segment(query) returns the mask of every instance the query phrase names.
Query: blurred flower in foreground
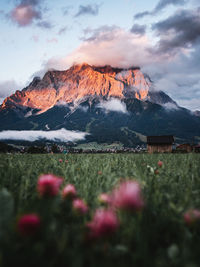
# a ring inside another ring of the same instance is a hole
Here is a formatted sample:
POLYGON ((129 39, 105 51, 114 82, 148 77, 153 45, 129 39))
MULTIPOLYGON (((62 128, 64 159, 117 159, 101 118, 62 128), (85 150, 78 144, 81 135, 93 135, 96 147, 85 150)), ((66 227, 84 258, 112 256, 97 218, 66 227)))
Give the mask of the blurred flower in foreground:
POLYGON ((187 225, 191 225, 197 221, 200 221, 200 210, 194 209, 190 209, 192 210, 188 210, 184 215, 184 220, 187 225))
POLYGON ((162 161, 158 161, 157 165, 160 167, 162 167, 163 166, 163 162, 162 161))
POLYGON ((41 175, 38 180, 37 189, 40 195, 43 196, 56 196, 58 194, 61 183, 62 185, 63 179, 52 174, 43 174, 45 175, 41 175))
POLYGON ((18 230, 22 235, 27 236, 33 235, 39 230, 41 223, 39 216, 36 214, 28 214, 21 217, 18 222, 18 230))
POLYGON ((112 210, 101 209, 97 209, 95 213, 91 222, 87 224, 87 225, 89 229, 90 230, 89 235, 91 238, 95 238, 104 237, 114 233, 117 229, 119 225, 119 223, 116 215, 114 211, 112 210))
POLYGON ((112 205, 117 208, 133 211, 138 211, 142 209, 144 205, 144 202, 142 197, 140 184, 136 181, 125 181, 120 184, 118 188, 114 189, 113 193, 112 194, 112 205))
POLYGON ((103 193, 99 195, 98 199, 100 203, 105 204, 110 204, 111 202, 111 196, 109 194, 103 193))
POLYGON ((72 204, 73 208, 76 212, 80 214, 84 214, 87 213, 88 209, 88 207, 83 200, 79 199, 75 199, 72 204))
POLYGON ((64 199, 71 198, 71 199, 75 198, 77 194, 75 186, 71 184, 69 184, 65 186, 62 192, 62 196, 64 199))
POLYGON ((64 161, 61 159, 59 159, 59 162, 62 163, 64 161))

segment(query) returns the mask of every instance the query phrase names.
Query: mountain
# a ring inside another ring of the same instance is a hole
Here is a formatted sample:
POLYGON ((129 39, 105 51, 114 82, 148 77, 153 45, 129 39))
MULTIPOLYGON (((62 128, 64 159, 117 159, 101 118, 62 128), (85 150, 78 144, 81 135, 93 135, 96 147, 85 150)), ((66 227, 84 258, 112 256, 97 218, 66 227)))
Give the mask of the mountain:
POLYGON ((150 77, 142 72, 139 67, 134 67, 126 69, 116 68, 109 66, 98 67, 85 64, 75 65, 65 71, 60 71, 52 70, 47 72, 42 79, 37 77, 25 88, 21 91, 17 91, 12 95, 6 98, 0 107, 0 130, 49 130, 65 128, 69 130, 76 130, 91 133, 86 137, 86 142, 93 141, 100 142, 111 142, 118 141, 129 146, 143 142, 146 135, 153 135, 172 134, 176 136, 177 140, 188 141, 193 141, 198 140, 200 133, 200 118, 188 110, 180 107, 165 93, 161 91, 155 91, 150 77))
POLYGON ((42 80, 38 77, 34 78, 30 85, 21 91, 16 91, 16 93, 5 99, 0 109, 21 107, 23 111, 25 108, 38 109, 41 113, 56 105, 59 101, 69 103, 76 102, 80 102, 86 97, 91 96, 112 97, 116 97, 121 99, 128 98, 136 98, 140 100, 149 100, 149 101, 161 104, 172 101, 168 96, 163 93, 153 92, 149 90, 152 85, 150 78, 142 73, 139 68, 131 68, 126 70, 118 68, 113 68, 109 66, 101 67, 96 67, 85 64, 80 65, 76 65, 65 71, 48 71, 44 76, 42 80))

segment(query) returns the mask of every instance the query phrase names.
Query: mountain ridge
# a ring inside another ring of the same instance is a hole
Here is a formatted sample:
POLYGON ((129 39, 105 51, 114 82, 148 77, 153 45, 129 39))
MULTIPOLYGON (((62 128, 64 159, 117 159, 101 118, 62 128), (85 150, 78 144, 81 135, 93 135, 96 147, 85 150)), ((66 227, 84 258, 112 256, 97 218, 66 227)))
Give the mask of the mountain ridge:
MULTIPOLYGON (((128 97, 132 97, 141 100, 149 100, 156 103, 156 96, 160 92, 153 92, 151 88, 152 86, 152 82, 149 77, 141 72, 139 67, 133 67, 128 69, 114 68, 110 66, 98 67, 89 65, 85 63, 80 65, 73 65, 70 69, 63 71, 59 71, 53 70, 46 72, 42 79, 35 77, 29 85, 21 91, 17 91, 13 94, 5 99, 0 107, 2 109, 12 106, 16 106, 27 107, 35 109, 40 109, 41 111, 45 111, 55 105, 58 101, 62 101, 68 103, 76 101, 87 96, 97 95, 96 96, 114 97, 122 99, 128 97)), ((176 104, 169 96, 167 101, 176 104)), ((162 97, 161 95, 159 103, 161 104, 162 97)))
POLYGON ((200 118, 187 109, 181 107, 163 91, 156 91, 150 77, 142 72, 139 67, 133 67, 128 69, 114 68, 110 66, 91 66, 85 63, 80 65, 75 65, 64 71, 49 70, 42 79, 35 77, 31 83, 21 91, 17 91, 12 95, 4 100, 3 104, 0 107, 0 131, 5 130, 41 130, 46 131, 64 128, 68 130, 87 132, 88 134, 84 142, 96 142, 101 143, 118 141, 127 146, 133 146, 143 141, 137 136, 158 135, 174 135, 176 139, 185 142, 199 142, 200 138, 200 118))

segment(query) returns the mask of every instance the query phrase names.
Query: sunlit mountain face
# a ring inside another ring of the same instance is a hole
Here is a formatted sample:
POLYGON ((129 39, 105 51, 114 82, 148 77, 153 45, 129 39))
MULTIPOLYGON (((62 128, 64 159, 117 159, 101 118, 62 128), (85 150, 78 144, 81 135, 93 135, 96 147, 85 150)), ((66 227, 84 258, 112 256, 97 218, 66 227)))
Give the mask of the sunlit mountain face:
POLYGON ((86 97, 90 96, 113 97, 123 99, 127 97, 136 98, 140 100, 146 100, 150 98, 149 92, 152 85, 150 78, 142 73, 139 68, 131 68, 127 69, 113 68, 111 66, 99 67, 91 66, 87 64, 82 64, 80 65, 76 65, 65 71, 48 71, 42 79, 35 77, 29 86, 21 91, 17 91, 16 93, 5 99, 1 107, 1 108, 5 108, 9 106, 17 106, 28 107, 34 109, 38 109, 42 112, 47 110, 55 105, 60 101, 63 102, 68 103, 80 101, 86 97))
POLYGON ((44 130, 46 131, 64 128, 68 130, 76 130, 88 133, 85 141, 108 142, 119 141, 128 146, 143 142, 146 135, 172 134, 180 140, 191 140, 200 136, 200 117, 188 110, 181 107, 164 92, 160 91, 154 89, 154 84, 150 77, 141 71, 139 67, 132 67, 127 69, 119 68, 114 68, 110 66, 92 66, 85 63, 83 64, 75 65, 64 71, 59 71, 53 70, 46 73, 42 79, 37 77, 25 88, 6 98, 0 108, 0 130, 44 130))

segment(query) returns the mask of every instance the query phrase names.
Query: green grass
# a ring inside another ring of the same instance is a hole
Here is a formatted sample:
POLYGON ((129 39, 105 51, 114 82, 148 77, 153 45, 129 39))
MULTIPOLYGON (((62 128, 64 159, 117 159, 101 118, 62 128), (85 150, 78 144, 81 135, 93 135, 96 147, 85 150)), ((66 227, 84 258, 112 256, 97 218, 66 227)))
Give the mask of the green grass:
MULTIPOLYGON (((4 248, 10 251, 11 258, 22 266, 27 264, 26 257, 19 257, 19 253, 26 247, 26 253, 30 253, 29 258, 33 257, 32 253, 38 252, 37 261, 34 266, 40 263, 50 266, 73 266, 110 266, 182 266, 191 267, 199 266, 200 258, 199 250, 200 246, 200 226, 199 222, 192 227, 186 226, 183 219, 184 212, 190 208, 200 209, 200 154, 157 154, 153 155, 143 154, 100 154, 36 155, 2 155, 0 157, 0 188, 6 188, 11 194, 14 200, 13 223, 6 234, 4 248), (45 239, 23 241, 16 233, 16 220, 21 214, 36 211, 42 200, 38 198, 36 187, 38 176, 43 173, 52 173, 65 179, 65 183, 71 183, 75 185, 80 197, 86 201, 90 208, 90 213, 81 221, 71 220, 60 209, 58 204, 57 209, 52 212, 56 214, 52 221, 57 232, 52 232, 52 247, 44 249, 46 243, 45 239), (80 228, 84 228, 85 223, 90 220, 92 212, 99 206, 97 198, 100 193, 110 191, 121 179, 136 179, 141 182, 145 203, 145 209, 140 214, 119 214, 121 221, 121 226, 118 232, 109 240, 103 240, 94 244, 83 244, 79 237, 82 236, 80 228), (162 169, 157 167, 158 159, 164 162, 162 169), (29 242, 36 245, 29 250, 29 242), (154 168, 159 169, 159 174, 154 174, 154 168), (59 163, 59 158, 63 159, 63 163, 59 163), (73 233, 73 238, 69 237, 69 233, 73 233), (50 252, 49 258, 45 255, 50 252), (65 164, 65 160, 70 161, 65 164)), ((11 262, 5 260, 5 249, 1 249, 0 260, 5 265, 11 262)))

